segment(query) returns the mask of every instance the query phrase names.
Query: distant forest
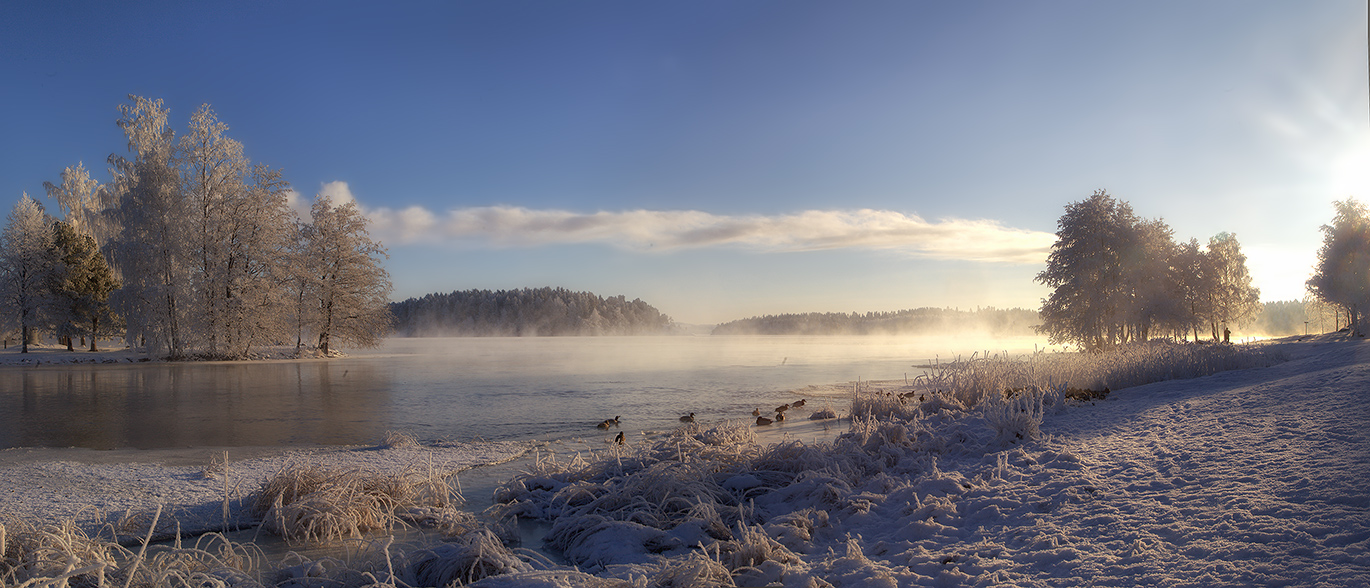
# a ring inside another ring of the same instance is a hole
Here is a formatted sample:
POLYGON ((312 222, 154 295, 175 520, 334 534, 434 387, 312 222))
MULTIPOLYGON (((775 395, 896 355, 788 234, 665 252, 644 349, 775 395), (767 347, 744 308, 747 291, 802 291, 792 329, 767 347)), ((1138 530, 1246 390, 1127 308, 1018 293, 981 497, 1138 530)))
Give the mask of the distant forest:
POLYGON ((605 298, 589 292, 574 292, 561 288, 502 290, 469 290, 430 294, 390 304, 395 320, 395 335, 405 337, 474 336, 557 336, 646 335, 668 334, 672 331, 673 320, 640 299, 628 300, 623 296, 605 298))
POLYGON ((917 308, 893 312, 841 313, 813 313, 770 315, 733 321, 718 325, 711 333, 716 335, 864 335, 927 334, 958 332, 975 332, 998 336, 1035 335, 1033 327, 1041 323, 1036 310, 1017 308, 1006 309, 986 308, 965 311, 947 308, 917 308))
MULTIPOLYGON (((997 336, 1029 336, 1037 334, 1032 327, 1041 323, 1038 311, 1024 308, 998 309, 990 307, 973 310, 962 310, 946 308, 921 308, 889 312, 845 313, 813 313, 770 315, 733 321, 719 325, 711 332, 715 335, 863 335, 934 334, 942 332, 974 332, 997 336)), ((1280 336, 1305 334, 1305 320, 1310 333, 1330 331, 1346 326, 1349 317, 1332 306, 1312 301, 1289 300, 1263 303, 1256 315, 1236 328, 1244 335, 1280 336)))
POLYGON ((1260 311, 1253 319, 1240 325, 1238 329, 1242 334, 1271 336, 1275 337, 1293 335, 1314 334, 1335 331, 1349 325, 1350 318, 1341 308, 1311 298, 1307 300, 1292 300, 1264 302, 1260 311))

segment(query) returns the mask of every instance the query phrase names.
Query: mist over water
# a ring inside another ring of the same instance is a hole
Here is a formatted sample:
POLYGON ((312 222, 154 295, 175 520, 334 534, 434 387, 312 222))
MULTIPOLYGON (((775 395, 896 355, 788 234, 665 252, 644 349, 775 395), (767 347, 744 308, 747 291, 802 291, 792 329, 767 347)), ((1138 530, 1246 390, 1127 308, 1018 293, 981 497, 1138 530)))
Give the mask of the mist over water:
POLYGON ((944 361, 978 352, 1030 353, 1041 339, 1022 337, 995 340, 927 337, 655 336, 649 337, 461 338, 389 339, 380 348, 329 361, 103 365, 0 368, 0 447, 137 448, 376 444, 387 429, 410 432, 424 440, 478 441, 591 437, 665 430, 679 425, 678 417, 693 412, 701 423, 751 417, 752 408, 768 409, 808 396, 811 411, 828 404, 845 413, 852 381, 913 379, 920 371, 914 367, 938 356, 944 361), (621 429, 596 430, 596 422, 621 416, 621 429))

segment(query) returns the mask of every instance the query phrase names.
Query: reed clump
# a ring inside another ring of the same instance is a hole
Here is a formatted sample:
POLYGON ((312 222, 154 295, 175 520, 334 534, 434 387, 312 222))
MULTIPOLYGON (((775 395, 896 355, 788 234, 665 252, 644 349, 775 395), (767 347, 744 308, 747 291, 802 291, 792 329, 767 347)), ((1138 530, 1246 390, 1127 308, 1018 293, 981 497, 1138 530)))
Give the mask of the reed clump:
POLYGON ((384 434, 378 448, 385 449, 413 449, 422 447, 416 436, 410 433, 400 431, 388 430, 384 434))
POLYGON ((368 533, 389 531, 399 524, 412 523, 445 526, 453 533, 469 528, 472 521, 463 518, 455 508, 462 502, 459 495, 443 476, 411 470, 395 474, 375 474, 353 469, 337 471, 308 466, 296 466, 287 469, 268 480, 254 501, 253 513, 262 519, 265 528, 291 541, 326 542, 360 538, 368 533))
POLYGON ((2 521, 0 525, 0 585, 17 586, 91 586, 104 585, 110 572, 116 568, 117 556, 126 551, 116 544, 93 539, 70 522, 53 526, 38 526, 22 521, 2 521))

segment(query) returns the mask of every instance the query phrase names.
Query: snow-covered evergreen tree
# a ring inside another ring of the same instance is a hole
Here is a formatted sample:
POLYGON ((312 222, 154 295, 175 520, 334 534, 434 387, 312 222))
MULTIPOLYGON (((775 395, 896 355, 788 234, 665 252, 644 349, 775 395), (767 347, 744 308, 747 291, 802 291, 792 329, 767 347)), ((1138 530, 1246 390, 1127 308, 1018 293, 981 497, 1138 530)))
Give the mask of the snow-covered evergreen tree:
POLYGON ((7 316, 7 321, 20 329, 22 347, 21 352, 26 353, 38 329, 44 326, 45 312, 49 303, 51 275, 53 264, 53 241, 48 217, 40 205, 25 193, 12 210, 0 239, 0 312, 7 316))
POLYGON ((571 336, 663 334, 670 332, 672 319, 640 299, 627 300, 624 296, 601 297, 589 292, 574 292, 561 288, 542 287, 513 290, 471 290, 436 293, 391 304, 390 308, 395 317, 397 332, 404 336, 571 336))
POLYGON ((93 237, 80 231, 70 222, 60 221, 52 224, 54 260, 50 286, 51 296, 47 314, 54 333, 67 339, 68 350, 73 350, 72 339, 79 336, 90 338, 90 351, 97 351, 96 338, 113 334, 121 321, 109 305, 110 295, 120 286, 113 272, 100 253, 93 237))
POLYGON ((1321 226, 1325 238, 1312 276, 1306 283, 1309 292, 1322 301, 1342 307, 1354 333, 1363 336, 1370 333, 1370 285, 1370 216, 1365 205, 1352 198, 1334 203, 1336 214, 1331 224, 1321 226))

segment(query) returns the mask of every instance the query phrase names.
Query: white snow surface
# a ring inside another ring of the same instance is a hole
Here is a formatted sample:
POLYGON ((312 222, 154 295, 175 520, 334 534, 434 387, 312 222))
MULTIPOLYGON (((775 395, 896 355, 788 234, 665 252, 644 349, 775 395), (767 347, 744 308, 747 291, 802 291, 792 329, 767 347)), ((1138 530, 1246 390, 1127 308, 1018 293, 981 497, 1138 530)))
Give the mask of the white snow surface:
MULTIPOLYGON (((862 470, 801 471, 782 481, 763 471, 697 472, 724 496, 738 499, 730 529, 708 524, 729 517, 702 507, 679 504, 695 518, 668 528, 652 527, 650 519, 676 515, 657 511, 636 520, 615 518, 611 512, 560 517, 551 532, 577 570, 523 572, 487 578, 477 586, 587 586, 618 578, 637 585, 690 576, 698 586, 711 567, 754 550, 761 558, 730 578, 738 585, 825 586, 1013 585, 1018 586, 1212 586, 1217 585, 1370 586, 1370 343, 1363 341, 1284 343, 1290 361, 1278 365, 1121 389, 1101 401, 1048 406, 1039 439, 1012 440, 996 433, 979 413, 944 410, 909 423, 870 426, 846 439, 862 470), (732 551, 719 550, 730 535, 732 551)), ((25 457, 35 449, 0 452, 0 517, 95 521, 79 509, 90 505, 106 513, 170 503, 215 521, 223 498, 222 480, 203 476, 202 467, 131 463, 107 464, 25 457)), ((559 482, 533 477, 515 510, 553 520, 573 504, 549 499, 559 482)), ((396 450, 344 450, 302 454, 301 459, 401 463, 396 450)), ((282 456, 269 456, 251 469, 251 459, 229 463, 243 480, 263 479, 283 466, 282 456)), ((758 450, 774 460, 835 447, 791 441, 758 450)), ((692 491, 703 486, 683 483, 676 489, 639 489, 639 493, 692 491)), ((495 454, 514 455, 522 448, 491 446, 495 454)), ((688 455, 673 468, 699 467, 688 455)), ((658 462, 643 468, 666 472, 671 464, 658 462)), ((478 456, 468 463, 497 460, 497 456, 478 456)))
MULTIPOLYGON (((393 474, 411 470, 453 474, 480 465, 503 463, 529 452, 533 445, 519 442, 487 442, 483 443, 450 443, 431 448, 320 447, 291 449, 255 448, 131 451, 17 448, 0 451, 0 522, 8 518, 48 524, 71 521, 91 535, 109 536, 108 529, 120 530, 119 520, 132 516, 148 517, 160 507, 164 508, 158 530, 176 530, 186 535, 223 530, 225 495, 229 504, 229 529, 253 524, 249 511, 255 494, 266 480, 292 466, 312 466, 329 470, 355 469, 378 474, 393 474), (227 450, 227 468, 210 464, 227 450)), ((128 536, 120 536, 120 540, 141 539, 147 520, 128 536)))

